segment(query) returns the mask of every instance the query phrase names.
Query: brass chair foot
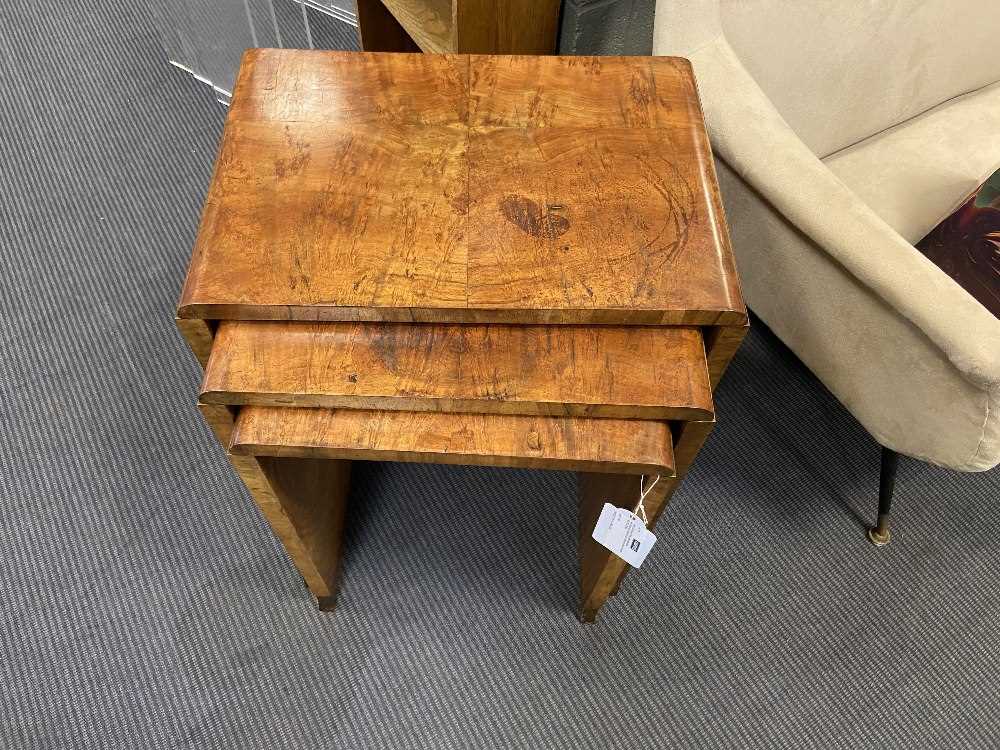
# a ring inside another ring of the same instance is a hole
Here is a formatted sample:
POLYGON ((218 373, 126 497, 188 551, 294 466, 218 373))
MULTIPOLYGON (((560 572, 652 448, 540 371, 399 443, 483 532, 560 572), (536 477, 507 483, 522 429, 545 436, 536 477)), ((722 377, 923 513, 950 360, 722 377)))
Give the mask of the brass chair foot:
POLYGON ((888 545, 890 543, 891 537, 888 528, 872 527, 867 528, 867 537, 872 544, 879 547, 888 545))
POLYGON ((875 526, 868 529, 867 534, 869 541, 876 546, 884 546, 890 544, 890 513, 899 455, 890 449, 882 447, 881 452, 881 463, 877 522, 875 526))

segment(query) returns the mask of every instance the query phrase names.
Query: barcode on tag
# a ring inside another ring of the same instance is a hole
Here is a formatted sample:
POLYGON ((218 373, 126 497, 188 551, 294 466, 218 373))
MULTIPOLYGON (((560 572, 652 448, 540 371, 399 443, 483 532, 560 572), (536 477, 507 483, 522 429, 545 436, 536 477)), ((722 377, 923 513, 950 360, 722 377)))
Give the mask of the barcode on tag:
POLYGON ((639 568, 656 541, 656 536, 647 529, 643 521, 632 512, 617 507, 609 503, 605 503, 592 534, 594 540, 636 568, 639 568))

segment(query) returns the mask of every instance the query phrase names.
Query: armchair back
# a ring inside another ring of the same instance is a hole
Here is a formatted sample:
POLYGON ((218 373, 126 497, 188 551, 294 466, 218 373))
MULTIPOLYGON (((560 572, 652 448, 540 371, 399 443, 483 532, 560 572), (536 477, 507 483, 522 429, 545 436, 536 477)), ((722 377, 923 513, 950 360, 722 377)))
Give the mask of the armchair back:
POLYGON ((678 8, 677 23, 717 24, 716 33, 723 33, 740 60, 797 135, 821 158, 917 115, 949 99, 1000 80, 1000 2, 976 0, 660 0, 657 11, 665 15, 657 21, 673 36, 691 34, 692 50, 706 39, 706 28, 674 28, 674 8, 678 8))

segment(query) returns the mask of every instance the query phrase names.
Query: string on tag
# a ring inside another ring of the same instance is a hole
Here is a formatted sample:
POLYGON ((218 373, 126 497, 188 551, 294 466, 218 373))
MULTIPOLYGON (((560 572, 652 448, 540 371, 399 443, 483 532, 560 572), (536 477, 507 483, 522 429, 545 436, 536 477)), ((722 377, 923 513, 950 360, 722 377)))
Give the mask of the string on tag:
POLYGON ((647 515, 644 506, 644 501, 647 496, 661 479, 661 475, 657 474, 656 478, 648 488, 644 488, 645 479, 645 475, 640 475, 640 496, 634 513, 641 516, 645 525, 648 527, 649 523, 647 515))

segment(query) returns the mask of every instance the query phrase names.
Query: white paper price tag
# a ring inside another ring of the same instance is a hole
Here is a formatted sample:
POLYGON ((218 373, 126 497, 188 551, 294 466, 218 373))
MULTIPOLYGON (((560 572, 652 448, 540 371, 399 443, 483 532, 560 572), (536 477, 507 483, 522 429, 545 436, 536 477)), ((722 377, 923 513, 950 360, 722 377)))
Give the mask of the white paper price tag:
POLYGON ((656 536, 646 528, 645 524, 640 518, 630 511, 616 507, 610 503, 605 503, 592 534, 593 539, 636 568, 640 566, 656 541, 656 536))

